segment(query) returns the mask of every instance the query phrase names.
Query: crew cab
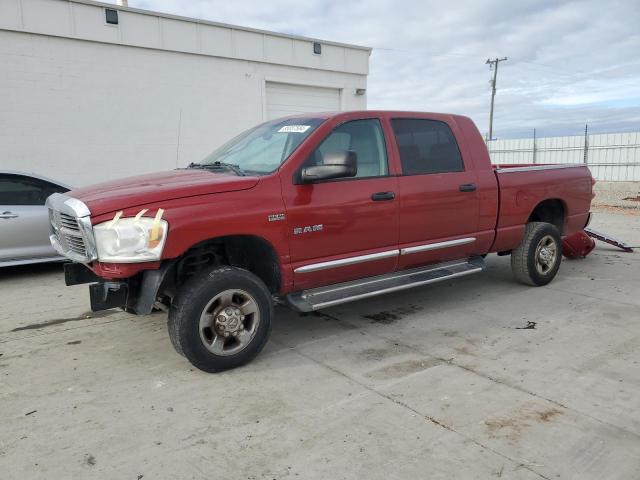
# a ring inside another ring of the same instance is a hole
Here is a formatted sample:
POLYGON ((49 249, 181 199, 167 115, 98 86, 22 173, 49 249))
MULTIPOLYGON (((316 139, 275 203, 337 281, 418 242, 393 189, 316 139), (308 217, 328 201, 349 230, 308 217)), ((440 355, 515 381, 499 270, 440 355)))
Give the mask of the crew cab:
POLYGON ((561 238, 582 230, 588 222, 594 181, 585 165, 492 165, 483 139, 471 119, 459 115, 392 111, 357 111, 302 115, 269 121, 245 132, 187 168, 122 179, 48 197, 52 243, 58 252, 76 262, 65 265, 66 284, 89 283, 92 310, 119 308, 142 316, 157 308, 168 311, 168 332, 175 349, 199 369, 212 373, 244 364, 259 354, 270 334, 274 303, 281 302, 298 311, 311 311, 386 293, 480 272, 487 254, 510 255, 515 279, 532 286, 546 285, 555 277, 561 262, 561 238))

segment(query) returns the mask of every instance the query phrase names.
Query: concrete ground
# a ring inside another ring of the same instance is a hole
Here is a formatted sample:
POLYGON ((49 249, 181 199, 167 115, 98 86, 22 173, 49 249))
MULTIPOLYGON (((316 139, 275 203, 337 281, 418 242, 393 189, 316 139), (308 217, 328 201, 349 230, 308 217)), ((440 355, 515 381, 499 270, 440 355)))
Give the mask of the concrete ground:
MULTIPOLYGON (((60 266, 16 268, 0 272, 0 474, 3 479, 378 479, 535 478, 616 479, 640 478, 640 257, 601 244, 586 260, 564 261, 557 279, 545 288, 530 288, 512 282, 508 258, 490 256, 486 273, 334 308, 307 317, 279 308, 271 340, 262 354, 249 366, 213 376, 193 369, 169 344, 164 313, 139 318, 116 311, 89 313, 87 286, 64 287, 60 266)), ((640 245, 640 216, 605 213, 595 217, 593 226, 640 245)))

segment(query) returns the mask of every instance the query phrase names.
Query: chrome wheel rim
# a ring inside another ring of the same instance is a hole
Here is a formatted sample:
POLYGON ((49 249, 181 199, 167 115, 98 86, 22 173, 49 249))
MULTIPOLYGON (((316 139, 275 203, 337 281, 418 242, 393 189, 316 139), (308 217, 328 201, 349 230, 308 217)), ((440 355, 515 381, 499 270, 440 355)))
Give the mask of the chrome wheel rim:
POLYGON ((554 238, 549 235, 545 235, 539 242, 536 248, 535 259, 535 266, 538 273, 542 275, 547 275, 553 268, 556 262, 558 254, 558 247, 554 238))
POLYGON ((230 289, 221 292, 211 299, 203 310, 200 318, 199 327, 200 337, 206 349, 215 355, 224 356, 235 354, 246 348, 255 336, 260 322, 260 313, 255 298, 246 291, 238 289, 230 289))

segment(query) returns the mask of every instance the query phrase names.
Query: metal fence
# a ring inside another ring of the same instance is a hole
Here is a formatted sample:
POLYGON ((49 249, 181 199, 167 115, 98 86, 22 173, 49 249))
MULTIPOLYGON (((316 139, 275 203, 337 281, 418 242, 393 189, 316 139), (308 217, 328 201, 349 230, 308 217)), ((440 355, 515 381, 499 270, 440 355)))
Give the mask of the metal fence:
POLYGON ((498 164, 529 163, 539 164, 560 163, 586 163, 597 180, 604 181, 640 181, 640 132, 629 132, 628 133, 594 134, 575 136, 510 139, 493 140, 487 142, 492 162, 498 164))

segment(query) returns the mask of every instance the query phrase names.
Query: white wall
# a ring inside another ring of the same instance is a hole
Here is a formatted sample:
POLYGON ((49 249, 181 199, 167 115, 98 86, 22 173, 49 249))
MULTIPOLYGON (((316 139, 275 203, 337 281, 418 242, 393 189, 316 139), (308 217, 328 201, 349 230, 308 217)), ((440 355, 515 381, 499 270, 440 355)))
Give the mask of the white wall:
POLYGON ((189 18, 86 0, 0 0, 0 29, 11 30, 156 49, 240 59, 293 66, 367 75, 370 48, 267 31, 189 18), (105 23, 105 8, 118 11, 119 24, 115 25, 105 23), (322 55, 313 54, 313 41, 322 42, 322 55))
MULTIPOLYGON (((75 10, 67 23, 63 14, 60 18, 60 31, 51 35, 65 35, 71 21, 76 38, 29 33, 24 25, 0 28, 0 168, 35 172, 77 186, 139 173, 174 168, 199 160, 216 146, 246 128, 262 121, 265 114, 265 81, 275 81, 341 88, 342 109, 366 109, 366 97, 355 95, 355 88, 366 88, 366 73, 340 72, 339 65, 292 66, 261 56, 269 51, 285 63, 288 51, 295 53, 297 40, 251 32, 232 33, 235 42, 250 41, 239 34, 257 35, 256 61, 182 52, 130 46, 117 43, 101 43, 77 38, 83 24, 78 22, 78 12, 87 7, 95 8, 104 15, 101 7, 56 0, 2 0, 0 4, 6 9, 10 2, 17 2, 25 15, 25 4, 42 8, 61 3, 75 10), (278 41, 287 43, 278 53, 273 43, 278 41)), ((185 21, 183 35, 173 35, 177 42, 188 42, 190 23, 185 21)), ((53 28, 55 14, 42 25, 33 23, 29 28, 53 28)), ((220 42, 198 43, 200 49, 212 48, 220 42)), ((304 65, 303 55, 299 52, 295 64, 304 65)), ((248 42, 242 56, 250 55, 251 46, 248 42)), ((242 48, 230 44, 231 48, 239 55, 242 48)), ((356 70, 364 72, 360 63, 356 70)), ((344 51, 348 48, 331 46, 344 51)))
MULTIPOLYGON (((589 134, 586 149, 587 164, 595 179, 603 181, 640 181, 640 132, 625 132, 623 133, 597 134, 589 134)), ((563 137, 544 137, 535 139, 535 163, 584 163, 585 155, 585 136, 565 136, 563 137)), ((534 163, 534 138, 523 138, 521 139, 510 139, 494 140, 487 143, 492 162, 497 164, 504 163, 534 163)))

